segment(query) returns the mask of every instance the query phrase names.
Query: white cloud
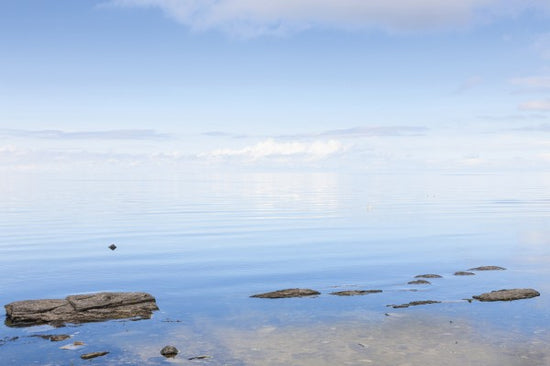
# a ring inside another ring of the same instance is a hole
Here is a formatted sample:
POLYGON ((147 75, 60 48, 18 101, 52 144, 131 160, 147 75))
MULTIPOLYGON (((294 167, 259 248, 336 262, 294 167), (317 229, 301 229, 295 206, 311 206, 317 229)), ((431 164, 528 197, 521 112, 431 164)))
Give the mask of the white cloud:
POLYGON ((550 89, 550 77, 544 76, 535 76, 531 77, 515 78, 510 81, 513 85, 517 86, 524 90, 541 91, 550 89))
POLYGON ((345 151, 344 147, 340 142, 335 140, 306 142, 294 141, 289 141, 279 142, 272 139, 268 139, 253 145, 238 149, 218 149, 203 154, 199 154, 199 158, 216 159, 238 158, 246 160, 255 161, 262 159, 281 159, 285 160, 289 158, 301 158, 309 161, 322 159, 327 157, 345 151))
POLYGON ((324 26, 348 29, 361 28, 379 28, 392 31, 403 31, 462 27, 467 25, 481 16, 491 16, 503 14, 515 14, 537 5, 523 0, 390 0, 383 1, 361 0, 282 0, 270 1, 248 0, 108 0, 108 4, 119 6, 155 7, 161 9, 171 17, 195 30, 201 30, 218 28, 231 33, 243 36, 255 36, 261 34, 274 34, 318 26, 324 26))
POLYGON ((519 105, 520 109, 527 110, 548 111, 550 111, 550 99, 546 99, 542 100, 534 100, 525 102, 519 105))

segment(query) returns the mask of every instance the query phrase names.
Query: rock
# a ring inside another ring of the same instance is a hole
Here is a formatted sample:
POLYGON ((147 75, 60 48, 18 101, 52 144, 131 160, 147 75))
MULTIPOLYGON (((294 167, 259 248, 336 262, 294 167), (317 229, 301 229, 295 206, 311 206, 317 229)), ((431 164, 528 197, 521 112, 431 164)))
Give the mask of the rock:
POLYGON ((57 335, 34 335, 31 337, 37 337, 55 342, 62 341, 67 339, 71 337, 72 336, 64 334, 61 334, 57 335))
POLYGON ((64 299, 29 300, 13 302, 5 305, 6 313, 6 325, 13 327, 34 325, 47 323, 54 325, 63 325, 67 323, 79 323, 103 321, 113 319, 135 318, 142 319, 150 319, 153 311, 158 310, 154 297, 147 293, 135 292, 104 292, 91 294, 69 296, 64 299))
POLYGON ((188 360, 201 360, 211 358, 211 356, 205 355, 199 355, 201 356, 196 356, 188 358, 188 360))
POLYGON ((9 342, 12 342, 17 340, 20 338, 17 336, 13 336, 15 337, 5 337, 0 339, 0 346, 1 346, 9 342))
POLYGON ((96 352, 84 354, 83 354, 79 357, 82 359, 90 359, 102 356, 109 354, 109 352, 105 351, 101 352, 96 352))
POLYGON ((414 277, 416 278, 442 278, 442 276, 441 275, 433 274, 421 274, 423 275, 418 275, 414 277))
POLYGON ((459 271, 454 273, 455 276, 466 276, 475 275, 475 273, 466 271, 459 271))
POLYGON ((118 247, 114 244, 111 244, 108 248, 112 250, 113 251, 118 247))
POLYGON ((482 267, 477 267, 469 269, 469 271, 486 271, 501 270, 505 270, 507 269, 502 267, 496 266, 480 266, 482 267))
POLYGON ((432 304, 441 303, 441 301, 428 300, 424 300, 422 301, 413 301, 409 303, 405 304, 397 305, 388 305, 386 306, 398 309, 396 308, 407 308, 411 306, 415 306, 432 304))
POLYGON ((173 346, 169 345, 167 345, 161 349, 160 354, 164 356, 164 357, 171 358, 175 357, 179 352, 177 348, 173 346))
POLYGON ((473 297, 473 298, 483 302, 494 301, 511 301, 515 300, 526 299, 535 297, 540 296, 539 292, 533 289, 502 289, 479 295, 473 297))
POLYGON ((427 285, 432 284, 429 281, 420 279, 421 280, 416 280, 408 282, 408 284, 415 285, 419 284, 423 284, 427 285))
POLYGON ((383 291, 381 290, 346 290, 348 291, 344 291, 332 292, 331 295, 342 296, 349 296, 364 295, 374 293, 380 293, 383 291))
POLYGON ((280 298, 305 297, 310 296, 320 295, 321 294, 317 291, 309 289, 300 289, 297 288, 293 289, 287 289, 271 292, 253 295, 249 297, 258 298, 269 298, 271 299, 280 298))

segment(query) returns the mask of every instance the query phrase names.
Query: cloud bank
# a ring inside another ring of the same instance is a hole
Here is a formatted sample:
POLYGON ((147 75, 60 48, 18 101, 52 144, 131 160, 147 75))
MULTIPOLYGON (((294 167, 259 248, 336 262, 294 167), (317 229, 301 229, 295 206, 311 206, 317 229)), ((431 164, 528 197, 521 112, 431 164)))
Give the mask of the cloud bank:
POLYGON ((410 31, 436 29, 446 29, 466 26, 480 19, 484 20, 501 15, 516 15, 532 7, 545 6, 542 2, 530 2, 523 0, 403 0, 372 1, 366 0, 282 0, 270 1, 248 0, 108 0, 107 4, 125 7, 148 7, 160 9, 169 16, 194 30, 220 29, 227 32, 244 36, 254 36, 262 34, 277 34, 315 27, 329 27, 343 29, 375 28, 390 31, 410 31))

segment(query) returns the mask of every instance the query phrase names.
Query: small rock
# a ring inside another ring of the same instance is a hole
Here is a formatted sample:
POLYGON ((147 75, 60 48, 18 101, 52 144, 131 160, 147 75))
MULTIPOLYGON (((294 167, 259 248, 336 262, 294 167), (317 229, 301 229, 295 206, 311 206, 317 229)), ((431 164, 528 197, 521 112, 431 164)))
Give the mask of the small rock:
POLYGON ((108 248, 114 251, 117 247, 115 244, 111 244, 108 248))
POLYGON ((10 342, 15 341, 20 338, 17 336, 13 336, 15 337, 5 337, 0 339, 0 346, 4 345, 6 343, 10 342))
POLYGON ((82 359, 90 359, 102 356, 109 354, 109 352, 105 351, 101 352, 95 352, 84 354, 83 354, 79 357, 82 359))
POLYGON ((72 336, 64 334, 61 334, 57 335, 34 335, 31 337, 37 337, 55 342, 62 341, 67 339, 71 337, 72 336))
POLYGON ((473 297, 473 298, 483 302, 494 301, 511 301, 515 300, 526 299, 535 297, 540 296, 539 292, 533 289, 502 289, 479 295, 473 297))
POLYGON ((411 306, 415 306, 432 304, 441 303, 441 301, 428 300, 424 300, 422 301, 413 301, 409 303, 405 304, 397 305, 386 305, 389 307, 396 308, 394 309, 401 308, 407 308, 411 306))
POLYGON ((280 298, 305 297, 310 296, 320 295, 321 294, 317 291, 309 289, 300 289, 297 288, 293 289, 287 289, 271 292, 253 295, 249 297, 258 298, 269 298, 271 299, 280 298))
POLYGON ((164 357, 171 358, 175 357, 179 352, 177 348, 173 346, 169 345, 167 345, 161 349, 160 354, 164 356, 164 357))
POLYGON ((475 273, 466 271, 459 271, 454 273, 455 276, 468 276, 475 275, 475 273))
POLYGON ((188 358, 188 360, 201 360, 211 358, 211 356, 205 355, 199 355, 201 356, 196 356, 188 358))
POLYGON ((414 277, 416 278, 442 278, 442 276, 437 274, 421 274, 423 275, 418 275, 414 277))
POLYGON ((381 290, 346 290, 348 291, 344 291, 332 292, 331 295, 342 296, 349 296, 364 295, 374 293, 380 293, 383 291, 381 290))
POLYGON ((432 284, 429 281, 420 279, 421 280, 416 280, 408 282, 408 284, 414 285, 423 284, 427 285, 432 284))
POLYGON ((469 269, 469 271, 488 271, 501 270, 505 270, 507 269, 502 267, 496 266, 480 266, 482 267, 477 267, 469 269))

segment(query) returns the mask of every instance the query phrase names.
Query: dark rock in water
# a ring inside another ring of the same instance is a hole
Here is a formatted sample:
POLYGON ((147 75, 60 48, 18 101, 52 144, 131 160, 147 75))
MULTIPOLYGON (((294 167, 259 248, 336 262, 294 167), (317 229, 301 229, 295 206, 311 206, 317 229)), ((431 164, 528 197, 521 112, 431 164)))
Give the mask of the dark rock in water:
POLYGON ((201 360, 211 358, 211 356, 205 355, 199 355, 201 356, 196 356, 188 358, 188 360, 201 360))
POLYGON ((469 271, 486 271, 501 270, 505 270, 507 269, 502 267, 496 266, 480 266, 482 267, 477 267, 469 269, 469 271))
POLYGON ((287 289, 271 292, 253 295, 249 297, 258 298, 269 298, 271 299, 280 298, 305 297, 310 296, 320 295, 321 294, 317 291, 309 289, 300 289, 297 288, 293 289, 287 289))
POLYGON ((6 313, 6 325, 11 327, 37 325, 46 323, 56 325, 63 325, 67 323, 79 323, 103 321, 113 319, 135 318, 148 319, 152 316, 152 312, 158 309, 154 297, 147 293, 135 292, 104 292, 100 293, 68 296, 64 299, 51 299, 18 301, 5 305, 6 313))
POLYGON ((454 273, 455 276, 466 276, 475 275, 475 273, 466 271, 459 271, 454 273))
POLYGON ((535 297, 540 296, 539 292, 533 289, 503 289, 481 294, 482 295, 473 296, 473 298, 483 302, 494 301, 511 301, 515 300, 526 299, 535 297))
POLYGON ((67 339, 71 337, 72 336, 64 334, 61 334, 57 335, 34 335, 31 337, 37 337, 55 342, 62 341, 67 339))
POLYGON ((420 279, 422 280, 416 280, 408 282, 408 284, 414 285, 423 284, 427 285, 432 284, 429 281, 425 280, 420 279))
POLYGON ((414 277, 416 278, 442 278, 442 276, 441 275, 433 274, 421 274, 423 275, 418 275, 414 277))
POLYGON ((20 338, 17 336, 13 336, 15 337, 5 337, 0 339, 0 346, 1 346, 9 342, 12 342, 17 340, 20 338))
POLYGON ((424 300, 422 301, 413 301, 409 303, 405 304, 397 305, 386 305, 389 307, 396 308, 394 309, 401 308, 407 308, 411 306, 415 306, 432 304, 441 303, 441 301, 428 300, 424 300))
POLYGON ((375 293, 380 293, 383 291, 381 290, 346 290, 348 291, 344 291, 332 292, 331 295, 342 296, 350 296, 363 295, 375 293))
POLYGON ((179 351, 176 347, 169 345, 167 345, 161 349, 160 354, 164 356, 164 357, 171 358, 175 357, 179 352, 179 351))
POLYGON ((117 247, 115 244, 111 244, 108 248, 114 251, 117 247))
POLYGON ((102 356, 109 354, 109 352, 105 351, 101 352, 96 352, 84 354, 83 354, 79 357, 82 359, 90 359, 102 356))

